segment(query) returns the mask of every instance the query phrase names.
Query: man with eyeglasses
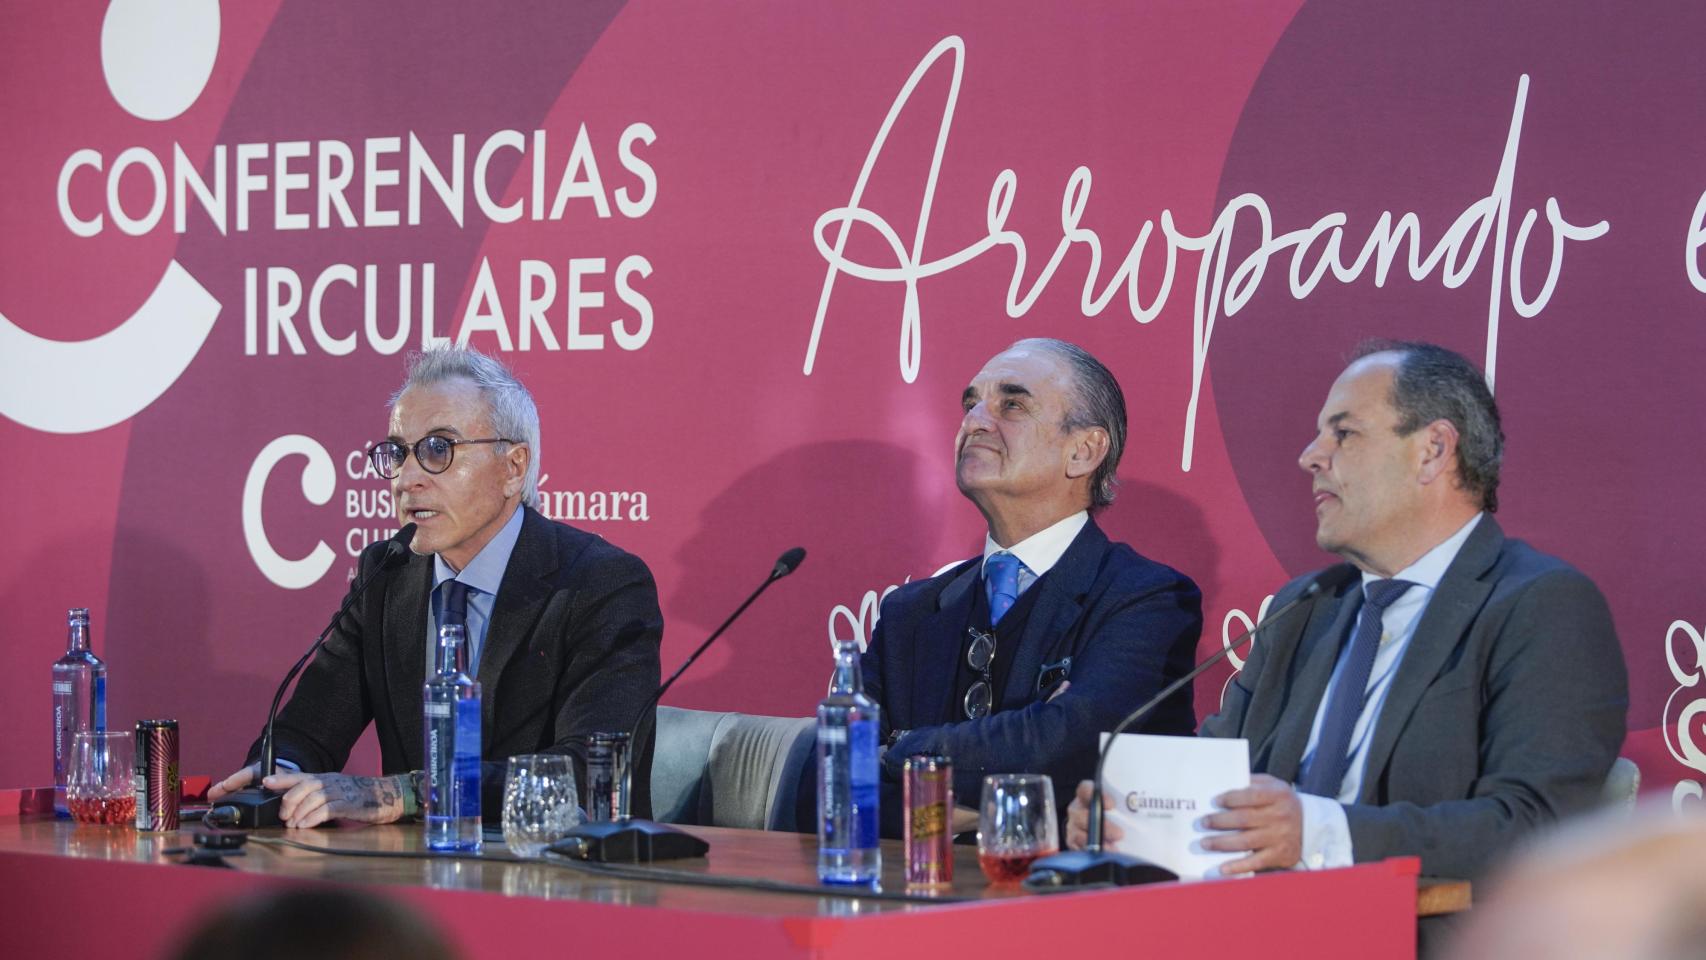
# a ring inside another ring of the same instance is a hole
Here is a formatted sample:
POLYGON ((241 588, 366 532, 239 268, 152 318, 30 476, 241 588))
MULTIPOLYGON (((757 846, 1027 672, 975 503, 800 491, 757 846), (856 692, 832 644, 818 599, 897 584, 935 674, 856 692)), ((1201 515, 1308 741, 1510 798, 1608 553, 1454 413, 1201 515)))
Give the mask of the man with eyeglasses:
MULTIPOLYGON (((417 524, 408 562, 378 578, 331 634, 278 716, 275 743, 282 764, 295 769, 267 777, 262 784, 284 794, 279 815, 288 827, 307 827, 332 818, 383 823, 419 813, 423 756, 422 687, 433 666, 439 624, 462 623, 483 693, 483 810, 489 820, 500 814, 505 758, 518 754, 555 751, 572 756, 578 782, 585 784, 585 739, 594 732, 625 732, 659 681, 662 620, 652 576, 643 562, 597 536, 547 519, 536 512, 540 435, 538 412, 529 392, 502 364, 471 349, 450 347, 412 357, 404 384, 393 398, 388 437, 369 451, 376 470, 390 480, 399 522, 417 524), (378 778, 338 774, 369 720, 376 727, 384 773, 378 778)), ((636 816, 649 816, 650 722, 644 722, 633 749, 631 805, 636 816)), ((250 783, 256 769, 257 742, 248 765, 211 788, 211 801, 250 783)), ((364 551, 359 576, 371 576, 385 544, 364 551)))
MULTIPOLYGON (((1127 429, 1124 396, 1112 374, 1083 348, 1056 339, 1024 339, 989 361, 962 393, 963 417, 955 445, 957 486, 982 514, 988 526, 983 554, 933 578, 904 585, 888 597, 861 666, 866 692, 881 705, 885 736, 883 832, 900 835, 899 775, 907 756, 942 753, 953 760, 956 793, 962 805, 975 805, 985 773, 1037 772, 1051 775, 1062 812, 1075 784, 1093 772, 1100 734, 1191 667, 1202 624, 1200 591, 1188 577, 1107 538, 1091 515, 1112 502, 1127 429)), ((1189 734, 1196 724, 1188 687, 1163 704, 1142 728, 1147 732, 1189 734)), ((956 830, 975 823, 975 816, 963 808, 956 816, 956 830)))

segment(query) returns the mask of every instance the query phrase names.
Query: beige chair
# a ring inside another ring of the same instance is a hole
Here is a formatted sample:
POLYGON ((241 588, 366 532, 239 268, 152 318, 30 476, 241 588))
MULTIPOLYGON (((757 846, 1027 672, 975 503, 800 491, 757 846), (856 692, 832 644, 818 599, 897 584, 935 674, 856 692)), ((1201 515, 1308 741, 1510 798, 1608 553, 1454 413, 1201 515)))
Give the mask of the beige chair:
POLYGON ((816 739, 814 718, 786 718, 659 707, 651 783, 654 815, 660 822, 807 832, 813 825, 797 823, 801 783, 816 739))

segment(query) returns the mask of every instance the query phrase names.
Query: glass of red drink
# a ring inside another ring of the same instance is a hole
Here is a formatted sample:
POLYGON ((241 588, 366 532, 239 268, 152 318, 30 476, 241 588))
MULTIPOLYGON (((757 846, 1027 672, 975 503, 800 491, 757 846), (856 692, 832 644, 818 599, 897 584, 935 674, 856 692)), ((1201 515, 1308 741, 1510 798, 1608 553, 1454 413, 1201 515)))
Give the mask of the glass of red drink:
POLYGON ((134 826, 135 817, 134 760, 134 737, 131 731, 84 731, 76 734, 72 743, 71 764, 67 785, 67 805, 73 819, 80 823, 134 826))
POLYGON ((1058 829, 1051 779, 1044 774, 998 774, 984 777, 979 817, 978 848, 980 868, 993 884, 1011 884, 1023 880, 1034 860, 1058 852, 1058 829))

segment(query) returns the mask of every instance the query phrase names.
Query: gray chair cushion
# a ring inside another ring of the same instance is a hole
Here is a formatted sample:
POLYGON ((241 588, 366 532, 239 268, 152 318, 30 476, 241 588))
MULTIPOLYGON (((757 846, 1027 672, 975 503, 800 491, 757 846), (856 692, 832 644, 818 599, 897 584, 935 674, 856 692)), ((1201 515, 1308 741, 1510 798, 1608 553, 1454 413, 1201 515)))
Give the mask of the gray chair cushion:
POLYGON ((811 718, 784 718, 660 707, 657 712, 657 740, 652 773, 652 798, 654 813, 660 822, 767 829, 794 830, 800 781, 815 740, 815 721, 811 718))
MULTIPOLYGON (((773 830, 784 809, 787 821, 793 820, 793 789, 784 805, 777 800, 785 784, 784 770, 795 744, 803 738, 810 740, 815 736, 815 721, 810 718, 779 718, 731 713, 725 714, 714 735, 700 798, 702 820, 710 825, 773 830)), ((796 782, 799 774, 797 766, 794 773, 796 782)))
POLYGON ((656 737, 651 778, 653 812, 658 822, 696 824, 700 807, 701 782, 710 752, 713 736, 723 713, 701 711, 659 706, 657 710, 656 737))

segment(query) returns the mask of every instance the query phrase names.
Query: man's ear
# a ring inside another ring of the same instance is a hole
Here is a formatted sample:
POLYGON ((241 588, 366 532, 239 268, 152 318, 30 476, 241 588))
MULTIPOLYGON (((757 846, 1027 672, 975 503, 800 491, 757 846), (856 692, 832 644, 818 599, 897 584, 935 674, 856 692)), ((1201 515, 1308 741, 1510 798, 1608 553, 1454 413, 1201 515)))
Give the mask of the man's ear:
POLYGON ((1103 427, 1090 427, 1074 431, 1066 465, 1066 475, 1072 479, 1092 475, 1105 459, 1109 451, 1110 439, 1108 432, 1103 427))
POLYGON ((1424 485, 1432 483, 1443 476, 1453 478, 1457 476, 1456 463, 1458 454, 1459 434, 1457 428, 1448 420, 1438 418, 1421 429, 1419 479, 1424 485))
POLYGON ((504 457, 505 471, 505 479, 503 490, 505 498, 515 497, 522 492, 531 458, 531 446, 525 443, 511 444, 504 457))

